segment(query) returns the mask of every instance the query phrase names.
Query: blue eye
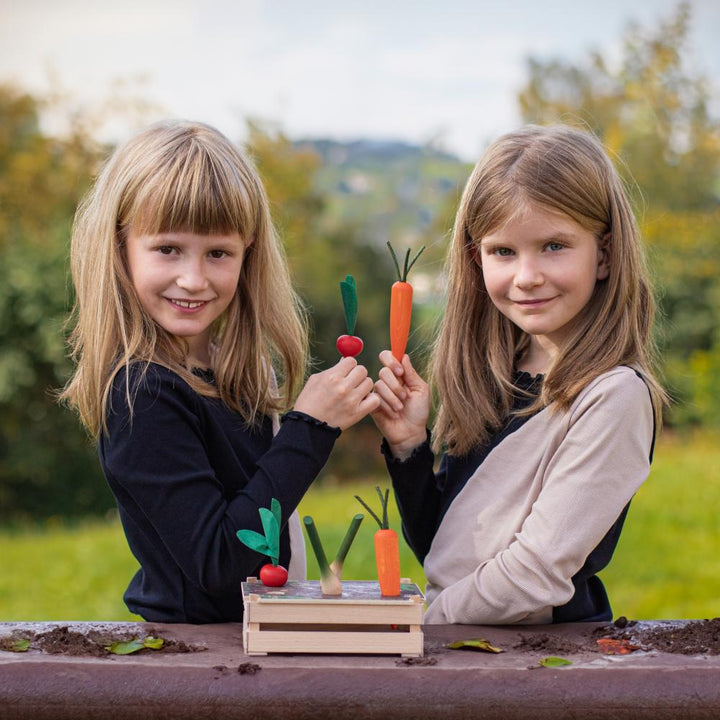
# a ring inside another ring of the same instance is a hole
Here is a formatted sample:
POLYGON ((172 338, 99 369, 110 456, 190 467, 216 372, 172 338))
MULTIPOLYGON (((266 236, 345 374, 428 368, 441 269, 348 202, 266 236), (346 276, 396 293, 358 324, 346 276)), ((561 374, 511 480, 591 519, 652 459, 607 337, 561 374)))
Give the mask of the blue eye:
POLYGON ((558 242, 550 242, 552 243, 548 243, 547 248, 552 251, 556 251, 564 249, 564 245, 558 242))
POLYGON ((500 248, 496 248, 493 252, 497 255, 501 257, 505 257, 509 256, 513 254, 513 252, 510 248, 502 247, 498 247, 500 248))

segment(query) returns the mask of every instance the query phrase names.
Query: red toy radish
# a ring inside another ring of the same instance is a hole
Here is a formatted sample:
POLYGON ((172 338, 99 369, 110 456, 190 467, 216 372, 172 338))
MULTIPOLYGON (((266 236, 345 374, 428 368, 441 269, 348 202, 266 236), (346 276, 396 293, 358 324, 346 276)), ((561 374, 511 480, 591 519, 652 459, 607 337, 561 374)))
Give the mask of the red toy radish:
POLYGON ((371 515, 379 525, 379 530, 375 532, 374 539, 376 561, 379 585, 383 596, 400 596, 400 566, 398 536, 396 532, 389 528, 388 515, 388 509, 389 488, 383 496, 380 488, 376 486, 376 490, 381 502, 382 514, 382 520, 357 494, 355 497, 371 515))
POLYGON ((336 347, 343 357, 356 357, 363 349, 364 345, 361 338, 353 335, 357 316, 357 293, 355 280, 352 275, 347 275, 344 281, 340 282, 340 286, 346 323, 348 334, 339 336, 336 343, 336 347))
POLYGON ((264 508, 258 508, 263 528, 264 535, 248 529, 242 529, 237 531, 236 535, 241 542, 253 550, 270 557, 271 563, 265 564, 260 570, 259 576, 262 583, 270 587, 279 587, 286 584, 288 577, 288 572, 284 567, 278 564, 279 558, 279 547, 281 516, 281 507, 279 501, 272 497, 270 509, 264 508))
POLYGON ((391 288, 390 321, 390 334, 391 350, 394 357, 401 363, 405 353, 411 324, 413 288, 407 281, 407 277, 410 270, 426 247, 422 246, 410 262, 410 248, 405 255, 403 271, 401 272, 397 257, 389 241, 387 245, 391 253, 398 277, 398 281, 394 282, 391 288))

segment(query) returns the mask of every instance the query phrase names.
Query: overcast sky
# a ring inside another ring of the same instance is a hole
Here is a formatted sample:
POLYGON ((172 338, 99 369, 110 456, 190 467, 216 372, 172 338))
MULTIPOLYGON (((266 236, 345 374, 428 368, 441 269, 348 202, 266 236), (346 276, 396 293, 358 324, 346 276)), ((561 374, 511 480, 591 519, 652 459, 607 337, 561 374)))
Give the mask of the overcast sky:
MULTIPOLYGON (((151 118, 169 116, 208 121, 235 139, 241 139, 245 116, 274 121, 291 137, 378 138, 425 142, 432 139, 466 159, 474 160, 487 140, 519 124, 515 97, 526 76, 525 61, 528 56, 582 61, 593 48, 609 58, 618 57, 621 38, 631 20, 651 29, 674 12, 678 0, 497 0, 317 0, 0 0, 0 81, 14 81, 30 91, 47 92, 51 78, 91 111, 108 95, 113 80, 145 78, 132 91, 161 106, 151 118)), ((720 88, 720 0, 692 0, 691 61, 720 88)), ((131 130, 119 123, 105 131, 123 137, 131 130)))

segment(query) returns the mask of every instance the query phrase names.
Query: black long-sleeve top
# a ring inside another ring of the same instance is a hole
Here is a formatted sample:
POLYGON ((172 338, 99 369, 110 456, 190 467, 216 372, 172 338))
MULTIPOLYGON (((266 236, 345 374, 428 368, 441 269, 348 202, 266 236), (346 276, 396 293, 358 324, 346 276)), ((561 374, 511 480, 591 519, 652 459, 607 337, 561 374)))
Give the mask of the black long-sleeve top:
MULTIPOLYGON (((107 420, 108 430, 101 435, 98 455, 107 481, 115 496, 128 544, 140 567, 123 596, 130 611, 154 622, 212 623, 241 620, 243 615, 241 584, 248 576, 254 576, 268 559, 239 542, 236 531, 245 528, 263 533, 258 508, 269 507, 273 496, 282 504, 280 563, 288 568, 290 557, 288 519, 326 461, 340 431, 301 413, 288 413, 274 438, 271 418, 265 416, 257 427, 248 428, 243 418, 218 399, 198 395, 185 381, 167 368, 151 363, 142 378, 140 365, 132 365, 130 387, 135 390, 131 417, 126 398, 124 369, 115 377, 107 420)), ((213 383, 212 373, 204 372, 202 378, 213 383)))

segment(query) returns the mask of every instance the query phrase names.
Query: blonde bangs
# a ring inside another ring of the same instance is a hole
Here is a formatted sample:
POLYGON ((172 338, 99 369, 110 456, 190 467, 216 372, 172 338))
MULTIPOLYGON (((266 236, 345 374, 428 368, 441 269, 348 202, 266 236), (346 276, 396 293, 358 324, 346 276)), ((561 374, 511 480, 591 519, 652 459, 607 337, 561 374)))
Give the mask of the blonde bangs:
MULTIPOLYGON (((174 232, 189 232, 202 235, 224 234, 237 232, 248 241, 255 235, 261 210, 259 204, 252 199, 257 190, 256 183, 244 159, 231 144, 219 142, 215 135, 211 144, 198 127, 188 128, 179 125, 173 137, 159 147, 151 148, 147 156, 145 172, 135 177, 119 210, 119 223, 124 230, 131 224, 136 231, 151 234, 174 232)), ((147 148, 141 146, 136 149, 141 153, 147 148)))

